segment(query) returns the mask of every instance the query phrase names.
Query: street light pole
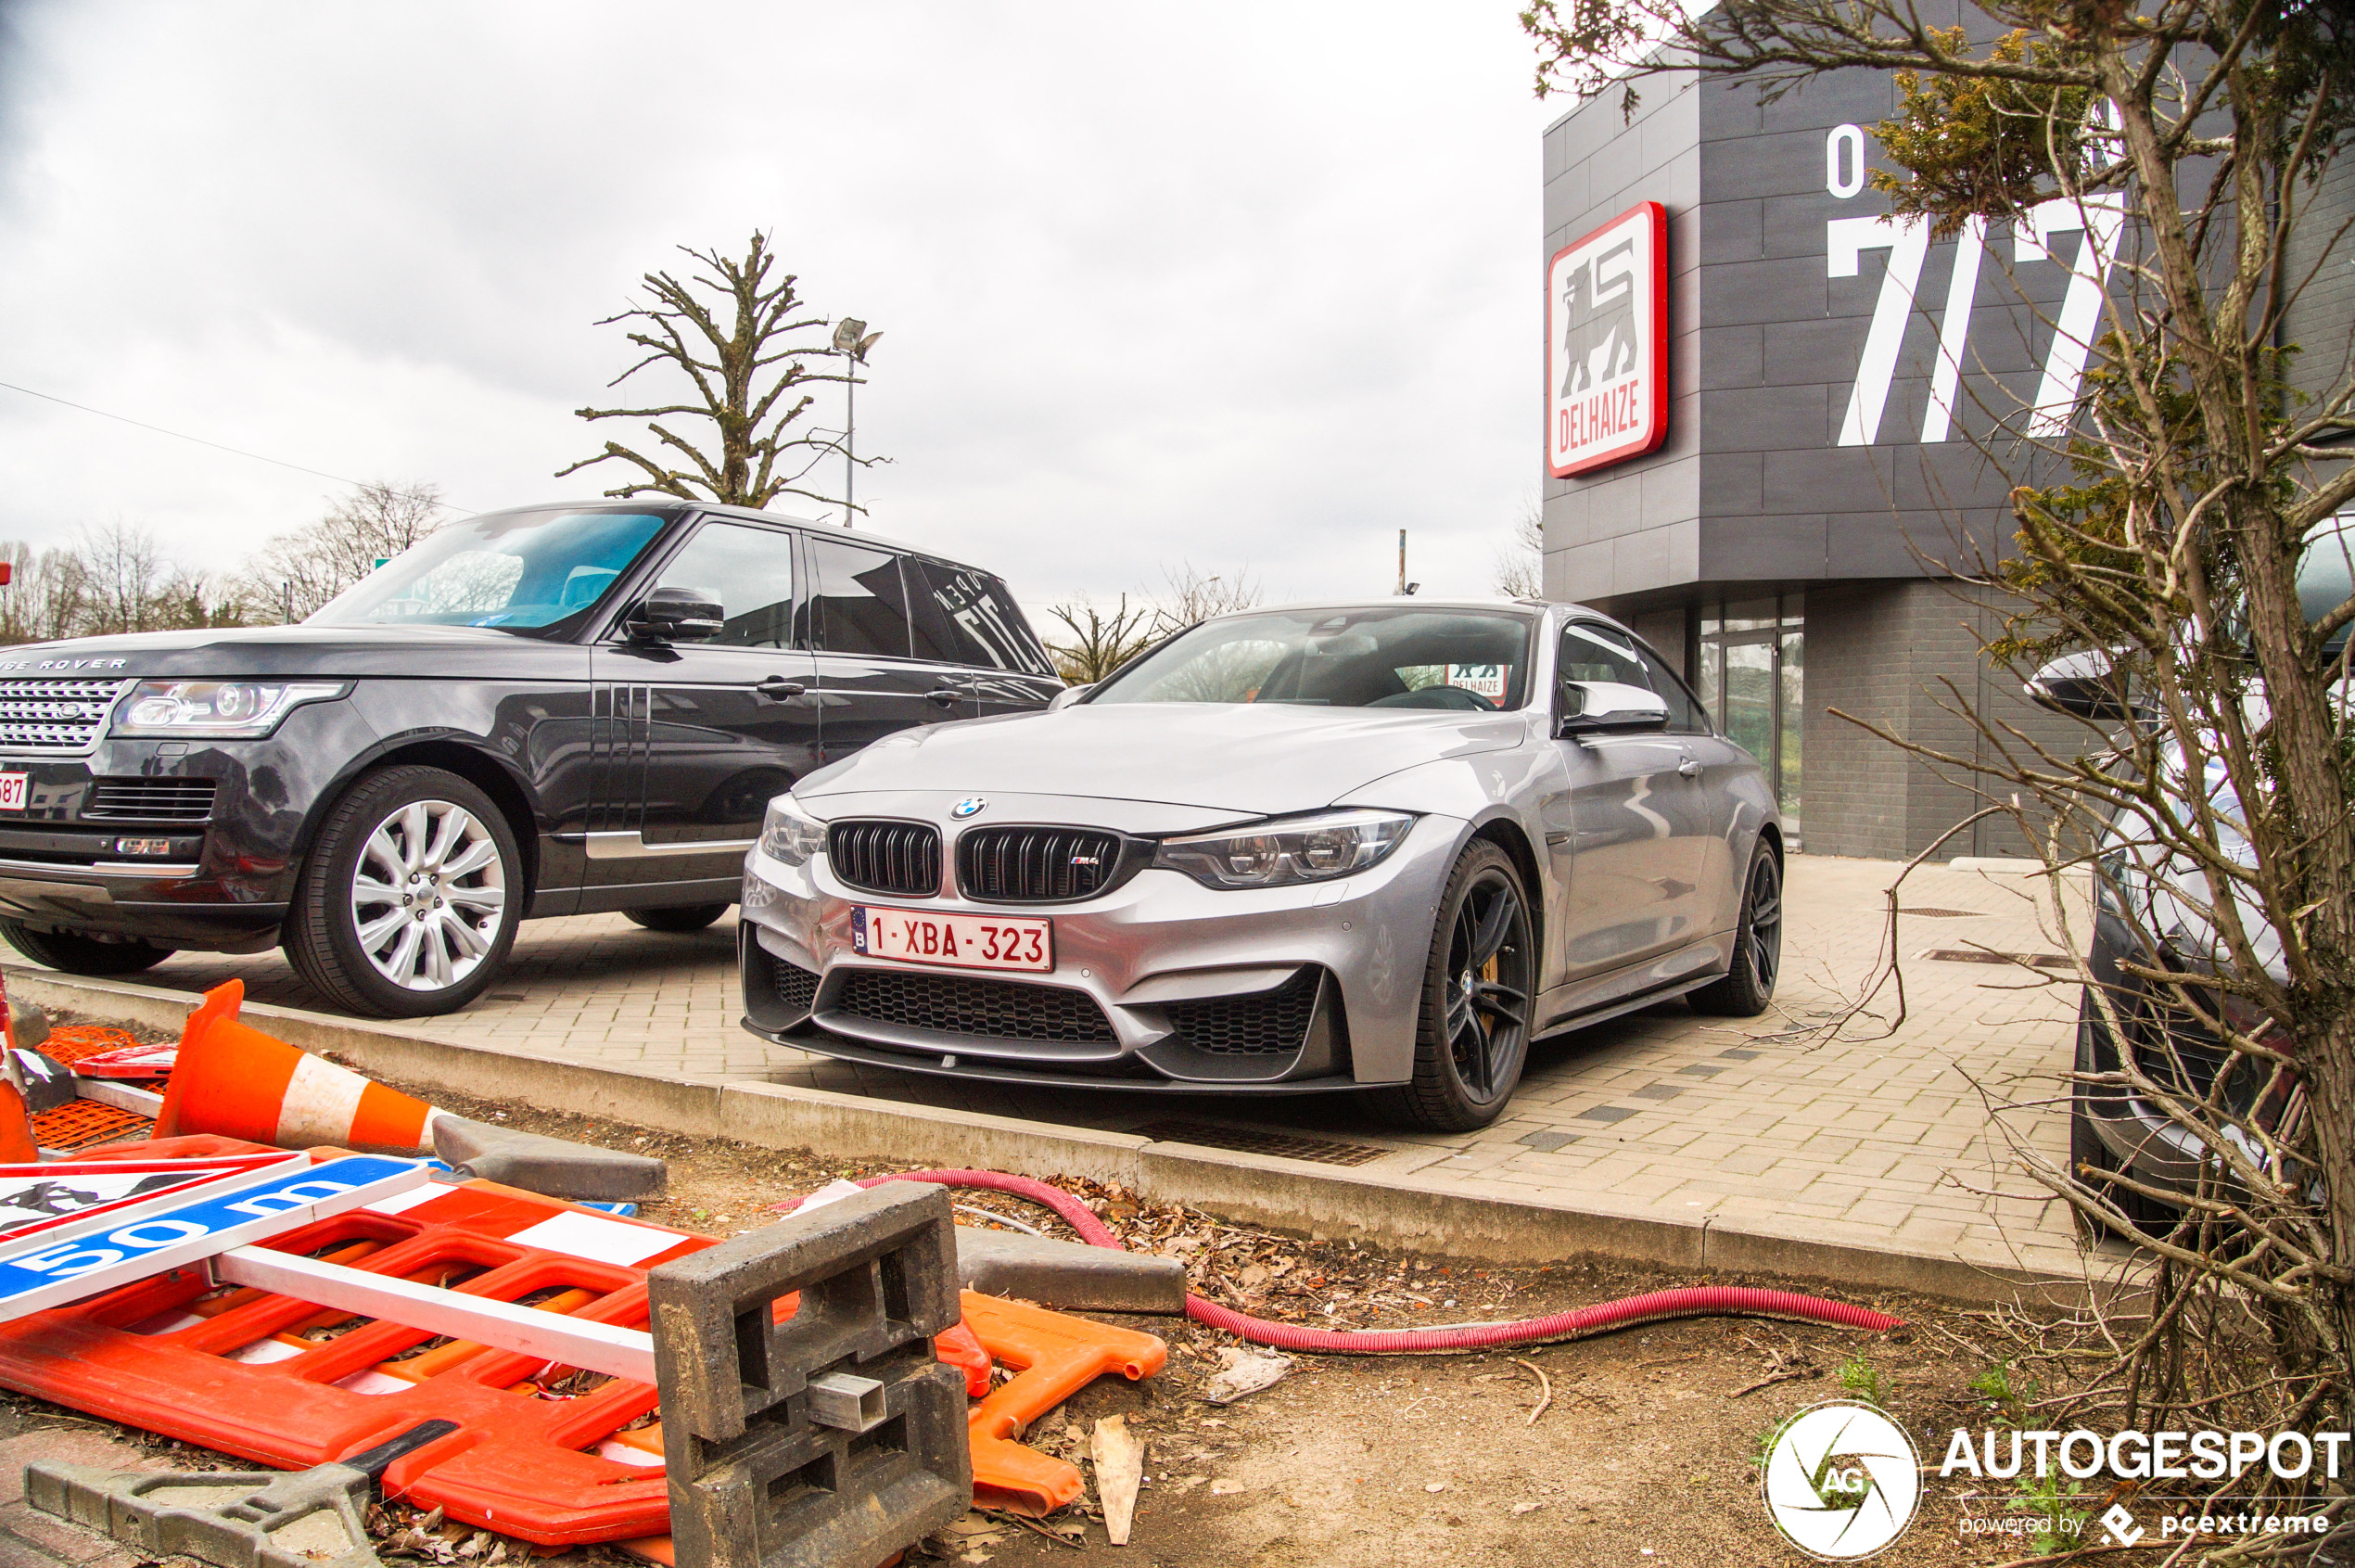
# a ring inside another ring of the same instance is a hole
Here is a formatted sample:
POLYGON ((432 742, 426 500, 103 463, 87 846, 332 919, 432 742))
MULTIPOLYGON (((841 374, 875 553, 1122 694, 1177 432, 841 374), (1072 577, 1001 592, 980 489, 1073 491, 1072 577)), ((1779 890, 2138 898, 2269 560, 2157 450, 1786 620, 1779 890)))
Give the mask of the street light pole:
POLYGON ((855 528, 855 390, 859 381, 858 371, 864 364, 867 354, 883 333, 867 333, 865 321, 847 317, 836 325, 833 338, 833 349, 846 357, 846 389, 847 400, 845 442, 846 470, 845 529, 855 528))

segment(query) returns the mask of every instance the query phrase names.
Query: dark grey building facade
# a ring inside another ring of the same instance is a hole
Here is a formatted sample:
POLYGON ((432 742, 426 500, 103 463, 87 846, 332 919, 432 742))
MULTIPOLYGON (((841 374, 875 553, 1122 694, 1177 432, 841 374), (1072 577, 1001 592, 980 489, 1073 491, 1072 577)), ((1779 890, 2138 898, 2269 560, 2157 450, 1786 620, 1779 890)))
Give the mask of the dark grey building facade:
MULTIPOLYGON (((1750 84, 1673 76, 1645 83, 1632 120, 1615 93, 1579 107, 1544 134, 1547 255, 1645 199, 1669 210, 1669 434, 1650 455, 1544 485, 1547 592, 1597 605, 1630 622, 1684 669, 1726 730, 1769 762, 1808 852, 1891 857, 1917 851, 1972 810, 1973 795, 1832 711, 1853 714, 1916 739, 1967 754, 1978 743, 1973 726, 1941 705, 1962 702, 2059 737, 2052 720, 2022 704, 2011 675, 1983 668, 1976 650, 2002 616, 1955 581, 2009 546, 2006 469, 2028 474, 2023 437, 2056 433, 2040 412, 2073 399, 2094 335, 2107 259, 2130 239, 2117 212, 2059 208, 1933 242, 1925 225, 1893 223, 1869 181, 1873 125, 1896 108, 1889 74, 1849 70, 1764 106, 1750 84)), ((1950 842, 1943 855, 2020 853, 2016 831, 1993 819, 1950 842)))

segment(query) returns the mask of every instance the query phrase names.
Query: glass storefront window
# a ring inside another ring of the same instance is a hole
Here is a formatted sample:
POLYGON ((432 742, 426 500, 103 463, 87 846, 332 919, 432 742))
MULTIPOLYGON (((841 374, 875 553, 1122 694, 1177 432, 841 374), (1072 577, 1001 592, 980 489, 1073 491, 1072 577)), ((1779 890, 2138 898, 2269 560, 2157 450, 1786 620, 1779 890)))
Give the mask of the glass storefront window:
POLYGON ((1778 797, 1796 848, 1801 821, 1804 696, 1803 595, 1797 593, 1737 600, 1711 599, 1699 606, 1699 622, 1691 654, 1695 691, 1720 730, 1760 759, 1778 797))

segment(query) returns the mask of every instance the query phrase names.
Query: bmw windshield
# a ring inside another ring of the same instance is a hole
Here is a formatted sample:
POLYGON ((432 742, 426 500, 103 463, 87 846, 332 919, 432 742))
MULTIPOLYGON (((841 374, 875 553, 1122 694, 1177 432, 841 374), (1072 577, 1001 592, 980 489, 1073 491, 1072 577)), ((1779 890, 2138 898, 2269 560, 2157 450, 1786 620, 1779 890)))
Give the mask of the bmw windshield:
POLYGON ((308 624, 355 627, 448 625, 490 628, 531 636, 554 637, 575 631, 661 530, 668 518, 652 513, 551 509, 492 514, 452 523, 381 567, 309 618, 308 624))
POLYGON ((1219 618, 1192 628, 1136 661, 1087 697, 1090 703, 1173 702, 1484 711, 1521 708, 1526 699, 1535 617, 1508 610, 1385 607, 1282 610, 1219 618))

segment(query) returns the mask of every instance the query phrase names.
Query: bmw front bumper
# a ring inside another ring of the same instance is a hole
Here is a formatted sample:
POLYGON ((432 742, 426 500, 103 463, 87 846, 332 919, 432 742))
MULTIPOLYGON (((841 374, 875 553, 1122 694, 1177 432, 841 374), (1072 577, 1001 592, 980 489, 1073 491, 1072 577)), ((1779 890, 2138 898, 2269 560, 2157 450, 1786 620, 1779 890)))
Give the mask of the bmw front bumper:
MULTIPOLYGON (((1434 911, 1468 825, 1450 817, 1424 816, 1381 864, 1330 882, 1265 889, 1211 889, 1177 872, 1146 868, 1098 897, 1068 904, 972 901, 950 886, 934 897, 914 899, 863 892, 840 881, 824 854, 790 867, 756 850, 748 857, 739 924, 745 1027, 765 1039, 828 1056, 914 1071, 995 1081, 1160 1090, 1303 1093, 1400 1083, 1411 1078, 1416 1025, 1434 911), (1053 970, 1033 975, 919 964, 870 956, 853 949, 852 911, 859 908, 1051 920, 1053 970)), ((940 831, 943 865, 956 863, 952 796, 822 798, 800 804, 822 818, 929 822, 940 831)), ((1134 802, 1117 803, 1122 822, 1105 822, 1107 802, 1037 797, 992 803, 992 822, 1137 830, 1134 802)), ((1159 831, 1194 831, 1202 815, 1191 811, 1159 831)))

